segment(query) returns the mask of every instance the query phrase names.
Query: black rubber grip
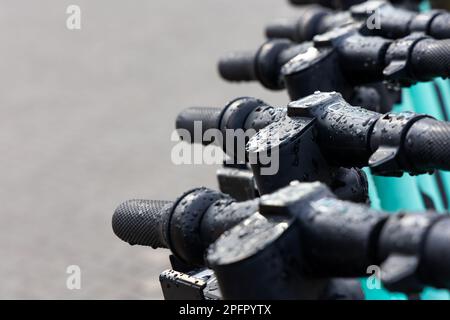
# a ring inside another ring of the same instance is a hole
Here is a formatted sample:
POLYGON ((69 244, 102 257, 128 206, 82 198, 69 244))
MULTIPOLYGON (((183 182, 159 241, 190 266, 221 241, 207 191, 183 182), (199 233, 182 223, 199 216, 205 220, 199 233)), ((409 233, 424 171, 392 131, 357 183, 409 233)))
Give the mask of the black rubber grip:
POLYGON ((314 4, 318 4, 329 8, 338 9, 347 9, 354 5, 365 1, 363 0, 287 0, 293 5, 301 5, 314 4))
MULTIPOLYGON (((204 107, 192 107, 184 110, 177 116, 176 121, 176 129, 184 129, 188 131, 190 136, 189 143, 201 143, 206 145, 211 143, 213 141, 203 141, 203 134, 209 129, 219 129, 220 125, 220 117, 222 110, 218 108, 204 107), (200 122, 196 125, 201 125, 201 132, 198 132, 202 135, 195 134, 195 122, 200 122)), ((187 138, 180 134, 180 138, 187 138)))
POLYGON ((124 241, 132 245, 138 245, 149 246, 155 248, 168 248, 164 235, 164 228, 165 222, 169 217, 173 202, 169 201, 147 200, 129 200, 118 206, 113 215, 112 220, 112 227, 115 234, 124 241))
POLYGON ((268 25, 265 30, 266 37, 270 39, 277 39, 282 38, 289 39, 293 41, 300 41, 299 37, 299 33, 297 19, 282 19, 275 21, 268 25))
MULTIPOLYGON (((300 12, 300 16, 294 19, 290 18, 276 21, 269 25, 266 29, 266 37, 271 38, 288 39, 297 43, 302 43, 306 41, 311 41, 316 35, 321 34, 332 28, 343 24, 344 19, 342 14, 335 15, 333 12, 328 9, 315 5, 310 5, 302 8, 300 12)), ((292 55, 289 60, 293 57, 292 55)))
POLYGON ((430 26, 429 33, 433 38, 438 39, 449 39, 450 37, 450 13, 445 13, 438 15, 432 22, 430 26))
POLYGON ((220 59, 218 66, 219 72, 222 78, 228 81, 236 82, 243 81, 251 81, 256 80, 255 65, 255 58, 256 54, 252 52, 236 52, 228 55, 220 59))
POLYGON ((441 77, 446 78, 450 77, 450 40, 440 40, 427 39, 420 41, 414 46, 411 58, 413 75, 419 79, 425 81, 430 80, 436 77, 441 77))
POLYGON ((299 5, 312 4, 316 2, 317 2, 319 1, 311 0, 288 0, 291 4, 295 5, 299 5))
POLYGON ((425 118, 414 123, 408 132, 406 138, 405 151, 408 159, 417 169, 424 170, 432 170, 436 169, 450 171, 450 122, 444 122, 429 118, 425 118))

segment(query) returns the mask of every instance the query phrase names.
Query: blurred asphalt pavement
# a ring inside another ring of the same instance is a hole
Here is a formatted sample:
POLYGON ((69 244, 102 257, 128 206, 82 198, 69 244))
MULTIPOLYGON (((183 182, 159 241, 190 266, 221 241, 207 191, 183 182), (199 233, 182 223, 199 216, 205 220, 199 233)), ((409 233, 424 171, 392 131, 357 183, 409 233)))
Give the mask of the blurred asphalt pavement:
POLYGON ((186 107, 196 105, 223 106, 229 99, 244 95, 260 97, 272 104, 287 103, 286 93, 271 93, 254 84, 231 85, 221 80, 216 72, 216 62, 222 54, 238 49, 254 49, 263 41, 263 26, 273 18, 296 15, 284 0, 190 0, 176 1, 154 0, 72 0, 0 1, 0 299, 82 299, 157 299, 162 298, 158 280, 158 274, 168 266, 167 251, 141 247, 132 247, 115 237, 111 229, 111 216, 118 203, 131 198, 173 199, 189 188, 200 186, 216 187, 215 166, 175 166, 170 161, 171 137, 177 112, 186 107), (76 32, 66 29, 66 7, 71 4, 80 5, 82 12, 82 29, 76 32), (82 271, 82 290, 66 289, 66 266, 79 265, 82 271))

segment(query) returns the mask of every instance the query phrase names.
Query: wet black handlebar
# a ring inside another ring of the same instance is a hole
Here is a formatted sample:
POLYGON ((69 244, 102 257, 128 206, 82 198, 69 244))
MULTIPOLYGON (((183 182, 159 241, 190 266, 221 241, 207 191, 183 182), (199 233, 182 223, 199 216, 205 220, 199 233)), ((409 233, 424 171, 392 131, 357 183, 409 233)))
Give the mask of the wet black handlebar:
POLYGON ((273 298, 276 294, 286 298, 298 298, 306 279, 321 279, 329 277, 355 277, 364 276, 368 266, 377 265, 383 269, 382 279, 387 288, 398 291, 415 292, 428 285, 444 288, 450 288, 450 220, 448 216, 433 214, 410 214, 390 215, 372 210, 365 206, 339 200, 321 183, 292 183, 287 187, 258 199, 239 203, 225 195, 205 188, 195 189, 186 193, 174 202, 167 202, 136 200, 120 205, 113 216, 113 230, 120 238, 132 244, 150 245, 154 247, 169 247, 174 255, 191 265, 203 265, 207 263, 215 272, 225 298, 273 298), (261 277, 249 277, 249 272, 258 272, 261 277), (288 274, 280 272, 280 268, 290 270, 288 274), (245 283, 256 279, 256 283, 245 283))
POLYGON ((294 19, 285 19, 274 22, 267 26, 266 31, 267 38, 283 38, 291 40, 298 43, 312 40, 315 35, 324 33, 332 29, 355 21, 359 21, 363 22, 360 27, 363 34, 381 36, 392 39, 402 38, 409 35, 414 32, 421 32, 430 36, 436 39, 446 39, 450 38, 450 13, 443 10, 435 10, 422 13, 394 6, 387 1, 379 0, 371 0, 363 3, 351 6, 348 11, 338 12, 331 11, 327 8, 319 6, 309 6, 303 7, 298 17, 294 19))
MULTIPOLYGON (((287 128, 296 126, 283 141, 283 146, 305 134, 305 128, 312 124, 315 128, 315 143, 330 164, 338 166, 353 167, 371 166, 375 174, 397 176, 407 172, 415 175, 436 170, 450 170, 450 123, 436 120, 427 116, 410 112, 382 114, 349 105, 339 93, 316 93, 303 99, 289 103, 288 109, 271 107, 259 100, 252 98, 239 98, 230 103, 220 112, 215 110, 214 114, 221 114, 220 119, 213 120, 217 128, 239 130, 255 129, 258 133, 249 140, 247 153, 261 151, 260 146, 265 144, 273 147, 282 145, 265 142, 271 140, 276 134, 283 135, 287 128)), ((187 109, 178 115, 177 128, 189 131, 193 127, 191 121, 193 117, 200 123, 205 120, 207 129, 211 120, 208 112, 202 113, 195 109, 187 109), (195 117, 189 115, 195 113, 195 117), (205 118, 200 117, 203 113, 205 118)))

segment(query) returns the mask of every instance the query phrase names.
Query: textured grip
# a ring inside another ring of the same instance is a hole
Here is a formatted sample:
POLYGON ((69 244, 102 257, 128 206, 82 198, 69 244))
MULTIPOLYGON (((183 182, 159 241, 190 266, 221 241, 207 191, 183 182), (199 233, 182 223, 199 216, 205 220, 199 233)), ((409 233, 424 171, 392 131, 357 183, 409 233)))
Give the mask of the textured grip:
POLYGON ((423 170, 432 170, 436 169, 445 170, 450 170, 450 122, 444 122, 429 118, 425 118, 415 123, 410 129, 406 137, 406 142, 405 149, 408 160, 418 169, 423 170))
POLYGON ((417 43, 414 48, 411 56, 412 60, 411 61, 414 75, 418 77, 418 79, 425 81, 437 77, 443 77, 445 78, 450 77, 450 40, 441 40, 439 41, 431 39, 426 39, 417 43))
POLYGON ((112 225, 114 233, 122 240, 132 245, 138 245, 149 246, 155 248, 167 248, 167 244, 163 232, 164 221, 169 218, 169 213, 173 204, 171 201, 145 200, 130 200, 119 205, 114 214, 112 220, 112 225))
POLYGON ((255 58, 256 54, 252 52, 235 52, 237 53, 232 53, 220 59, 218 67, 220 75, 224 79, 228 81, 234 82, 245 81, 251 81, 256 80, 255 65, 255 58))
POLYGON ((438 39, 449 39, 450 37, 450 13, 445 13, 438 15, 432 22, 430 28, 429 33, 433 38, 438 39))
MULTIPOLYGON (((184 129, 188 131, 190 135, 188 142, 193 143, 202 143, 206 145, 212 142, 210 141, 203 141, 202 137, 204 132, 209 129, 218 129, 220 124, 220 117, 222 110, 218 108, 204 107, 192 107, 184 110, 177 116, 176 123, 176 129, 184 129), (201 122, 197 125, 201 125, 201 131, 195 134, 195 122, 201 122)), ((183 138, 188 139, 182 135, 181 135, 179 135, 183 138)))

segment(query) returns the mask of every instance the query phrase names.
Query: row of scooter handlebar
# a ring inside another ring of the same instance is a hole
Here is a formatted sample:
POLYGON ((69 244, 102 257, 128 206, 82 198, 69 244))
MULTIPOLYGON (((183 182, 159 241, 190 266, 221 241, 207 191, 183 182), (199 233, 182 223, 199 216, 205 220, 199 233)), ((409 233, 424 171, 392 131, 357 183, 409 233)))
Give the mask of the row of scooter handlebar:
MULTIPOLYGON (((367 177, 362 169, 368 166, 374 175, 399 177, 404 174, 419 175, 432 173, 436 170, 450 171, 450 123, 413 112, 392 112, 392 107, 401 100, 401 88, 438 77, 450 77, 450 13, 444 10, 417 12, 418 1, 408 0, 393 1, 321 0, 318 5, 302 7, 297 18, 271 23, 266 29, 267 41, 253 52, 236 52, 221 58, 218 71, 224 79, 233 82, 256 81, 270 90, 287 90, 291 102, 286 107, 274 107, 256 98, 243 97, 232 100, 222 108, 187 108, 176 118, 176 130, 186 143, 216 144, 236 165, 233 169, 248 173, 255 196, 238 201, 228 194, 205 188, 191 189, 174 201, 132 200, 123 203, 115 211, 112 222, 115 234, 129 244, 171 249, 172 270, 161 275, 165 298, 182 297, 180 286, 199 289, 194 298, 247 299, 331 299, 336 296, 355 298, 355 281, 349 294, 347 282, 367 275, 368 267, 377 266, 382 270, 380 279, 386 289, 415 296, 427 286, 450 290, 450 219, 448 215, 431 212, 417 213, 404 212, 394 215, 369 208, 367 177), (251 131, 243 146, 227 148, 232 138, 225 133, 229 130, 239 132, 251 131), (277 162, 277 170, 269 175, 263 172, 274 163, 268 163, 264 155, 277 162), (219 293, 212 297, 211 278, 218 283, 219 293), (211 140, 202 140, 208 130, 213 132, 211 140)), ((294 4, 310 4, 315 1, 290 0, 294 4)))

